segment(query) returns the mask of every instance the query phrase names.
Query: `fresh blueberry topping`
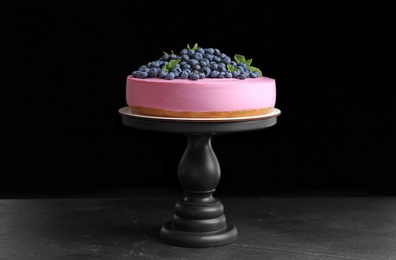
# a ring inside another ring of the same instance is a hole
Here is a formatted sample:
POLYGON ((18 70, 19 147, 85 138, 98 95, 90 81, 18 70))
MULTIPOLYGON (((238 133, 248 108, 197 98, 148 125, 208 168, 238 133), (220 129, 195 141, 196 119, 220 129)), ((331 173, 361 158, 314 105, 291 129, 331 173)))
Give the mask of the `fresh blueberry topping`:
POLYGON ((234 78, 238 79, 255 78, 262 76, 261 72, 258 68, 251 66, 252 59, 247 59, 242 55, 236 54, 233 61, 229 55, 227 55, 216 48, 206 48, 198 47, 197 43, 191 48, 188 43, 186 48, 182 49, 179 54, 163 52, 163 55, 156 60, 149 62, 145 65, 141 65, 137 70, 132 71, 131 76, 137 78, 158 78, 170 80, 177 79, 184 79, 197 80, 207 78, 234 78))

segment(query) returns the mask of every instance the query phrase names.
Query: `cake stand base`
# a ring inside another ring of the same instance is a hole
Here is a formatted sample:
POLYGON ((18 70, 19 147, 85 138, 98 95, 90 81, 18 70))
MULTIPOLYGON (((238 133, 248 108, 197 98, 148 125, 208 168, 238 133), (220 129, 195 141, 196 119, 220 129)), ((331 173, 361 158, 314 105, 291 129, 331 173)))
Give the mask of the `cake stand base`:
POLYGON ((238 233, 236 228, 233 224, 229 224, 226 228, 218 231, 208 232, 188 232, 180 231, 174 228, 171 220, 162 226, 160 236, 161 234, 161 240, 164 242, 172 245, 188 247, 208 247, 221 246, 236 241, 238 233))

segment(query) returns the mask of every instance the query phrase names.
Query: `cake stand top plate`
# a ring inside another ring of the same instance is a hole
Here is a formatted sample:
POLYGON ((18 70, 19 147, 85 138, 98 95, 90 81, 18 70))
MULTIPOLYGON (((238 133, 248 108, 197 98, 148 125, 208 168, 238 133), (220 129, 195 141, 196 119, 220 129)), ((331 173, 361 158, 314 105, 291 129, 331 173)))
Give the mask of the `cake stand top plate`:
POLYGON ((280 110, 276 108, 270 113, 264 115, 247 117, 225 118, 180 118, 162 117, 139 115, 131 112, 128 107, 123 107, 118 110, 119 114, 122 116, 124 125, 135 128, 144 130, 168 132, 179 133, 227 133, 258 130, 275 125, 277 121, 277 117, 281 114, 280 110))

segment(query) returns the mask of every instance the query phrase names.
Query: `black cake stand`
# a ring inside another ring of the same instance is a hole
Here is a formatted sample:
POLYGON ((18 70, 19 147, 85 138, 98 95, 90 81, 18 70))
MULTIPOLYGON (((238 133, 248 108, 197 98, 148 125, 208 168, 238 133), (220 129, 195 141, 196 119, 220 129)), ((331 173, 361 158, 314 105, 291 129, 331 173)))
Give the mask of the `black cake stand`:
POLYGON ((158 131, 183 134, 188 138, 188 143, 178 167, 178 177, 185 194, 175 205, 173 219, 164 224, 160 231, 160 237, 163 242, 172 245, 188 247, 209 247, 225 245, 235 241, 238 235, 237 228, 232 224, 228 223, 224 214, 224 208, 219 199, 212 196, 220 180, 221 173, 219 163, 211 145, 211 138, 219 134, 223 134, 264 129, 275 125, 281 110, 275 108, 273 112, 262 116, 258 116, 239 118, 212 119, 208 118, 195 119, 189 118, 175 118, 144 116, 132 113, 127 106, 119 109, 124 125, 138 129, 152 131, 158 131))

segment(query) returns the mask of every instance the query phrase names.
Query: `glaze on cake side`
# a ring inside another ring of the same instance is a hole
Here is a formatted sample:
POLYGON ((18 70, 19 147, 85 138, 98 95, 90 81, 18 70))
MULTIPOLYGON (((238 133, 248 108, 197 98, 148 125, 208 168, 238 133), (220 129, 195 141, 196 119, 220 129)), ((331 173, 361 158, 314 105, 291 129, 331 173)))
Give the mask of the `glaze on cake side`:
POLYGON ((196 80, 198 81, 182 79, 167 80, 155 78, 140 79, 128 75, 126 85, 126 95, 127 105, 133 113, 151 116, 188 118, 224 118, 254 116, 267 114, 273 111, 276 99, 276 88, 275 79, 266 77, 239 79, 232 78, 224 79, 211 78, 196 80))

